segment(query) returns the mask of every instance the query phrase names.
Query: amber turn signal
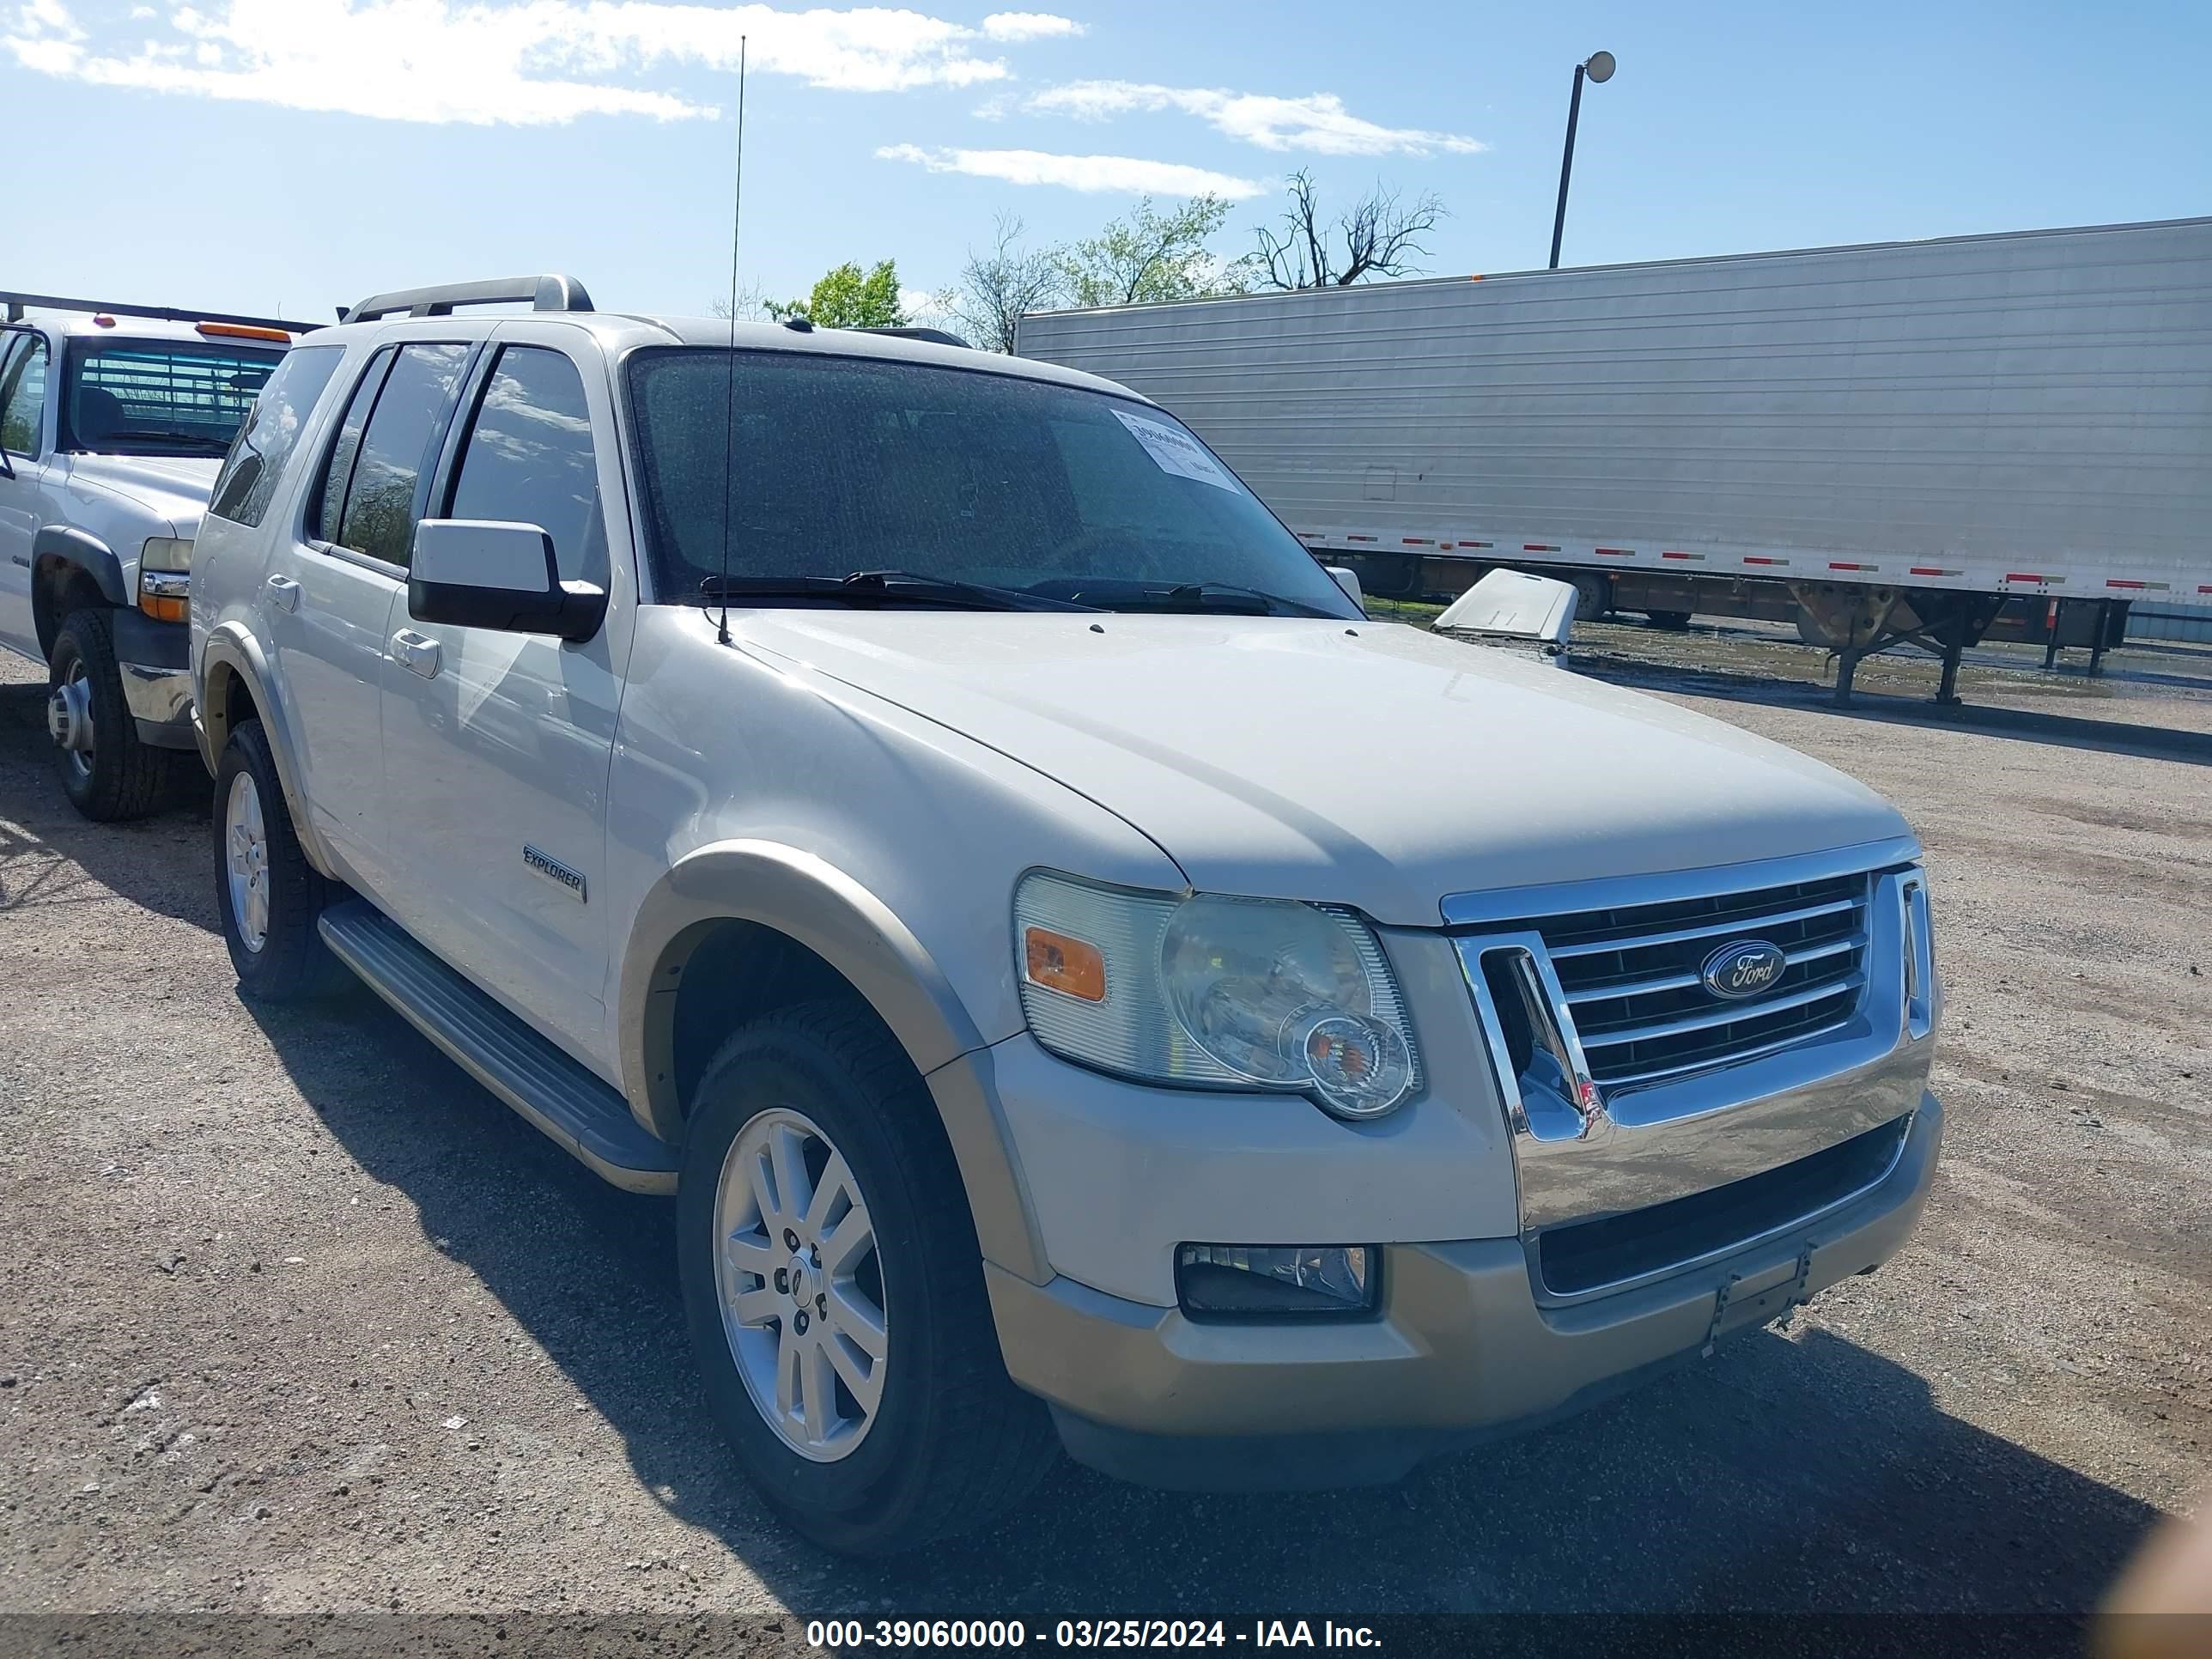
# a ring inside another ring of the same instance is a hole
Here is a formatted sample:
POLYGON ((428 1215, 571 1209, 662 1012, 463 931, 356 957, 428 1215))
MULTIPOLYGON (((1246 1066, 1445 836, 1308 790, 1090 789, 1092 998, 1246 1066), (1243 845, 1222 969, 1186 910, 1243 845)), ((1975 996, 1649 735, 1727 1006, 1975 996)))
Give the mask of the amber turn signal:
POLYGON ((1024 976, 1035 985, 1086 1001, 1102 1002, 1107 992, 1103 955, 1091 944, 1046 928, 1031 926, 1024 933, 1024 976))

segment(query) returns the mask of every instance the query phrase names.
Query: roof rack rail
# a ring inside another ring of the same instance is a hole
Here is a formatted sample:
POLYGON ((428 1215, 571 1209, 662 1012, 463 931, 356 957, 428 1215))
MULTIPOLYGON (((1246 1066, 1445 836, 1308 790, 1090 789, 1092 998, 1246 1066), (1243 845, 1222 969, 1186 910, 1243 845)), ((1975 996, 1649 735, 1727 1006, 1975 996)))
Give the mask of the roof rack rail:
POLYGON ((863 326, 852 328, 849 331, 885 335, 967 349, 970 344, 966 339, 943 329, 916 325, 863 326))
POLYGON ((559 273, 431 286, 374 295, 353 307, 337 308, 341 322, 366 322, 403 313, 410 316, 447 316, 457 307, 530 301, 534 310, 544 312, 590 312, 594 309, 586 289, 575 279, 559 273))
POLYGON ((0 306, 5 306, 5 321, 19 322, 29 308, 92 313, 112 313, 149 319, 185 323, 214 323, 236 327, 272 328, 295 334, 312 331, 325 325, 203 311, 127 304, 0 290, 0 306))

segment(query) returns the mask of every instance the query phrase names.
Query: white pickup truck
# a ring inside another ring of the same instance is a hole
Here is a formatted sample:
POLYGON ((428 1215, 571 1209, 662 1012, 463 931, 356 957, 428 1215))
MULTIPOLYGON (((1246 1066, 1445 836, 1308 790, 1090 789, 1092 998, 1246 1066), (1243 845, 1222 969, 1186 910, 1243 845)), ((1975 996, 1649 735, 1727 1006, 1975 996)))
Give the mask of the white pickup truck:
POLYGON ((222 458, 242 417, 300 325, 12 293, 0 298, 0 643, 49 670, 48 723, 68 796, 85 817, 104 822, 140 816, 155 805, 172 772, 171 757, 194 752, 185 627, 193 538, 222 458))
POLYGON ((1054 1446, 1125 1478, 1176 1486, 1316 1486, 1396 1478, 1420 1458, 1576 1407, 1878 1265, 1906 1238, 1932 1180, 1942 1113, 1926 1085, 1940 1005, 1918 847, 1897 812, 1847 777, 1736 729, 1508 653, 1369 620, 1293 537, 1170 413, 1100 379, 910 337, 596 313, 572 280, 552 276, 380 295, 294 351, 262 393, 199 537, 191 664, 216 792, 214 848, 225 939, 250 997, 307 996, 351 969, 495 1094, 611 1182, 676 1196, 680 1271, 702 1387, 751 1478, 811 1537, 848 1553, 905 1549, 985 1520, 1021 1498, 1054 1446))

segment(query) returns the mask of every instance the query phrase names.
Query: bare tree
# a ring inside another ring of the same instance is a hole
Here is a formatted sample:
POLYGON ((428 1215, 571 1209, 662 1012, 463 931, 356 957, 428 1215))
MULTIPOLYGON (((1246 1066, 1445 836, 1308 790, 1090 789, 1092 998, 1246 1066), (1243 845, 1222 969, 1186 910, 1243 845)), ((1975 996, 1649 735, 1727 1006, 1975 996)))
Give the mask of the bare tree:
POLYGON ((983 253, 970 248, 957 284, 938 297, 938 307, 957 325, 957 331, 976 346, 1010 355, 1014 351, 1018 321, 1025 313, 1048 307, 1065 296, 1066 283, 1059 249, 1020 252, 1018 246, 1025 228, 1018 216, 1001 214, 995 218, 992 246, 983 253))
POLYGON ((1309 172, 1301 168, 1286 179, 1293 205, 1284 214, 1282 235, 1262 225, 1256 231, 1258 247, 1248 262, 1256 285, 1283 290, 1349 285, 1376 276, 1401 276, 1421 270, 1413 258, 1429 252, 1422 240, 1448 213, 1439 199, 1429 192, 1406 204, 1397 191, 1377 185, 1328 228, 1322 224, 1317 189, 1309 172))
MULTIPOLYGON (((743 321, 765 321, 772 319, 771 308, 774 302, 769 300, 763 285, 757 282, 741 289, 738 295, 735 319, 743 321)), ((712 316, 726 320, 732 317, 731 303, 726 296, 719 296, 710 301, 709 312, 712 316)))

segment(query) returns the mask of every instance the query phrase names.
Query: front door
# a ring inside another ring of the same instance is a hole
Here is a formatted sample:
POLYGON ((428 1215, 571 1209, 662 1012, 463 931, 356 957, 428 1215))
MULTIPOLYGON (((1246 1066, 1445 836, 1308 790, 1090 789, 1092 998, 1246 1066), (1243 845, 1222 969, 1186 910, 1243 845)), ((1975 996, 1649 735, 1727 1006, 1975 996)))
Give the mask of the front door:
MULTIPOLYGON (((398 867, 441 871, 438 902, 398 919, 435 952, 553 1031, 587 1060, 603 1048, 607 937, 602 884, 606 789, 619 688, 613 650, 628 632, 628 607, 611 604, 607 624, 587 642, 414 620, 403 597, 392 618, 382 719, 389 855, 398 867)), ((611 586, 601 470, 614 500, 620 485, 605 375, 594 362, 580 366, 555 346, 507 337, 526 326, 506 324, 447 445, 432 517, 533 523, 551 537, 562 577, 611 586)))
POLYGON ((33 544, 41 517, 40 502, 45 471, 45 408, 49 352, 44 337, 24 330, 0 333, 0 448, 5 451, 5 466, 0 466, 0 643, 43 661, 35 631, 32 599, 33 544))
POLYGON ((348 404, 292 556, 268 579, 262 598, 276 669, 292 711, 295 753, 310 816, 354 877, 380 898, 398 884, 383 854, 384 773, 380 736, 384 660, 393 611, 404 608, 404 573, 420 492, 458 392, 471 347, 459 343, 412 343, 376 353, 348 404))

